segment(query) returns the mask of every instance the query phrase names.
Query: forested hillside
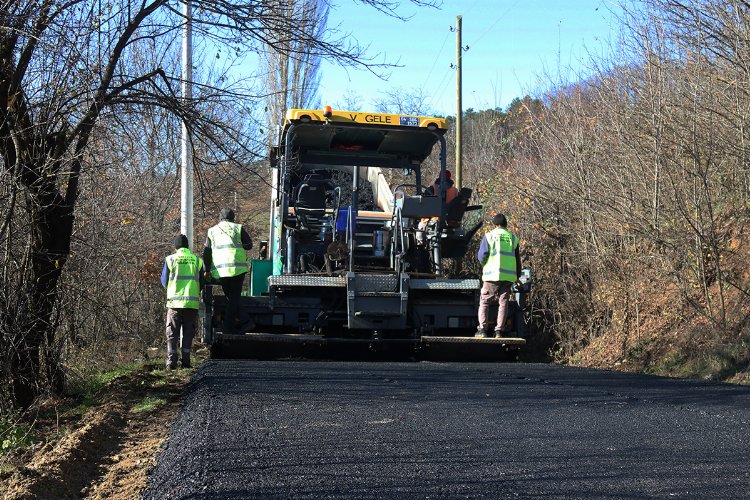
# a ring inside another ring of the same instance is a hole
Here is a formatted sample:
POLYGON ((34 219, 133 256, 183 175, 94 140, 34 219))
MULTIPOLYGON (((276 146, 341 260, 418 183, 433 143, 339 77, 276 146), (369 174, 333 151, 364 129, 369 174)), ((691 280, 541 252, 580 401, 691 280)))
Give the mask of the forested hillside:
POLYGON ((656 0, 627 6, 622 39, 609 61, 595 61, 595 74, 575 84, 555 87, 537 98, 515 102, 506 113, 482 112, 471 118, 483 136, 470 144, 469 161, 485 204, 510 213, 513 226, 522 235, 525 260, 536 272, 533 318, 539 335, 553 345, 551 355, 560 361, 672 374, 727 378, 747 369, 749 305, 748 236, 745 224, 749 217, 748 120, 750 113, 750 10, 743 1, 677 2, 656 0), (493 146, 477 150, 478 143, 493 146))

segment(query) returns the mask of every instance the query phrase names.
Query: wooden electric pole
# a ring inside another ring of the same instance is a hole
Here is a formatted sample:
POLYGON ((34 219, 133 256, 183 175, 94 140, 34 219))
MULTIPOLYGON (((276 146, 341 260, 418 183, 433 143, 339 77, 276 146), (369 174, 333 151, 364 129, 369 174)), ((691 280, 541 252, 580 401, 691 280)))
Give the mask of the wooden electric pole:
POLYGON ((455 178, 455 184, 459 191, 462 187, 462 40, 461 36, 462 16, 457 16, 456 41, 456 58, 457 62, 456 85, 456 155, 455 178))

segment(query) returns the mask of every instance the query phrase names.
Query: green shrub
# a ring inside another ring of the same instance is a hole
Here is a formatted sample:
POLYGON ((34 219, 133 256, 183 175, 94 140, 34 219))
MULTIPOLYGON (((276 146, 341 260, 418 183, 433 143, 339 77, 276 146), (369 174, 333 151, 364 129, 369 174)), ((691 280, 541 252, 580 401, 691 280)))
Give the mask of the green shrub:
POLYGON ((4 456, 12 454, 19 450, 27 448, 32 445, 35 441, 34 437, 31 431, 31 427, 27 424, 21 423, 14 419, 9 417, 2 417, 0 420, 0 456, 4 456))

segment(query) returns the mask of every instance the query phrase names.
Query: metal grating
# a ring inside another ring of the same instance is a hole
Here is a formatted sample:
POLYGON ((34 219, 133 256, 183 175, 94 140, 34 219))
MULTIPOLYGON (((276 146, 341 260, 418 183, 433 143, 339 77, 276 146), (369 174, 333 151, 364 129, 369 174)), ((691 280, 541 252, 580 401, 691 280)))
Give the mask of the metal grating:
POLYGON ((487 338, 465 337, 428 336, 422 336, 421 339, 422 343, 427 344, 433 343, 450 344, 492 344, 502 346, 522 346, 526 344, 526 340, 522 338, 487 338))
POLYGON ((387 275, 375 274, 357 274, 355 277, 354 289, 358 292, 398 292, 399 279, 398 275, 392 274, 387 275))
POLYGON ((481 286, 480 279, 411 279, 409 282, 409 288, 412 289, 439 290, 478 290, 481 286))
POLYGON ((346 287, 346 278, 338 276, 331 277, 329 276, 316 276, 294 275, 280 275, 278 276, 269 276, 268 281, 270 286, 274 286, 281 287, 285 286, 292 287, 346 287))

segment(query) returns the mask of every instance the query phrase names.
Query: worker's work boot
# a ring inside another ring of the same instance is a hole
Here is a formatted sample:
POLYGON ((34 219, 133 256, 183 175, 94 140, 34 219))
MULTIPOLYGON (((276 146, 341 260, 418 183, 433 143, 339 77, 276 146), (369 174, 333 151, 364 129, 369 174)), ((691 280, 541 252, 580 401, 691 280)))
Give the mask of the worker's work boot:
POLYGON ((175 370, 177 367, 177 363, 178 359, 177 356, 177 352, 168 352, 165 368, 169 370, 175 370))
POLYGON ((181 363, 181 367, 184 368, 191 368, 191 364, 190 355, 189 353, 184 353, 182 354, 181 363))
POLYGON ((478 329, 473 337, 478 338, 488 338, 489 336, 485 329, 479 328, 478 329))
POLYGON ((237 328, 238 332, 241 334, 254 330, 256 326, 255 322, 251 319, 248 319, 238 325, 237 328))

